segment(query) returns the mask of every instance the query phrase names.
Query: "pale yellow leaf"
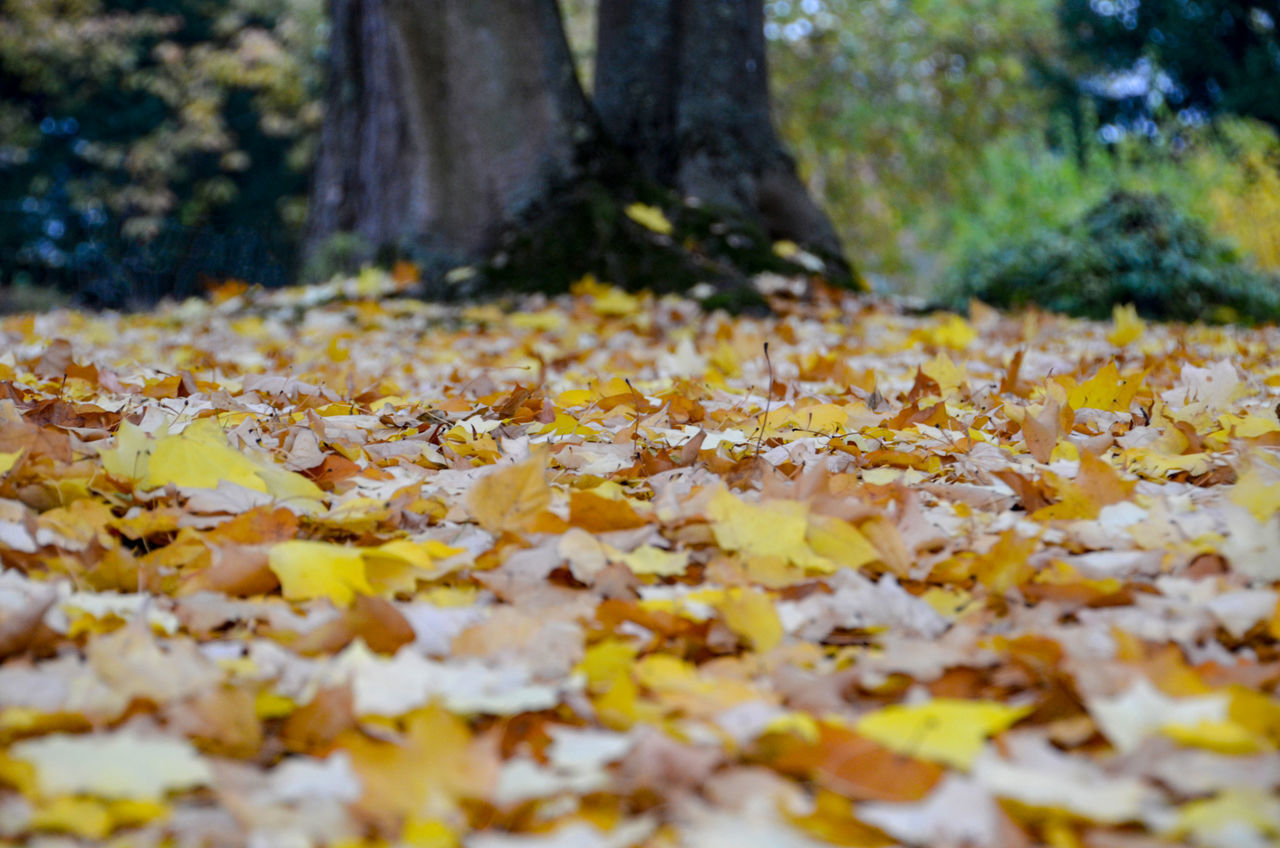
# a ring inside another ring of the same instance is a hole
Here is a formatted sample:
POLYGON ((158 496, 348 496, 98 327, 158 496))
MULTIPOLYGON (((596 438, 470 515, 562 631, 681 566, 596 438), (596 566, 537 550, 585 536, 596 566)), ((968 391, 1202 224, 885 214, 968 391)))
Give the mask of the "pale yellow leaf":
POLYGON ((857 732, 900 754, 937 762, 957 768, 967 769, 983 748, 987 737, 998 734, 1032 711, 1027 707, 1012 707, 997 702, 942 698, 936 698, 922 704, 889 706, 863 716, 855 725, 857 732))
POLYGON ((357 594, 373 594, 375 589, 368 583, 362 549, 317 541, 293 540, 274 544, 268 552, 268 565, 281 582, 282 592, 286 599, 302 601, 326 597, 339 606, 348 606, 357 594))
POLYGON ((492 533, 517 532, 528 529, 536 517, 551 504, 551 490, 545 478, 544 454, 536 453, 532 457, 520 463, 498 469, 476 482, 466 494, 466 505, 478 524, 492 533))

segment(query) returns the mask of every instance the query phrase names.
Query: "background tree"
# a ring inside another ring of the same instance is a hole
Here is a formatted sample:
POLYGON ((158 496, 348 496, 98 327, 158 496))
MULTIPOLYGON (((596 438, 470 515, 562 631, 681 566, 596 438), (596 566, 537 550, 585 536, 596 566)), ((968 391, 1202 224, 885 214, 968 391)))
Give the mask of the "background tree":
POLYGON ((308 58, 320 43, 321 0, 229 0, 160 0, 143 4, 132 0, 0 0, 0 276, 8 283, 57 286, 109 306, 152 299, 166 293, 198 293, 202 278, 243 276, 257 282, 278 283, 292 277, 293 237, 304 216, 311 129, 320 117, 313 98, 320 70, 308 58))
POLYGON ((448 256, 466 257, 492 248, 501 226, 517 219, 554 187, 574 179, 582 150, 597 141, 594 120, 577 80, 555 2, 472 0, 465 2, 394 0, 334 0, 330 9, 333 26, 326 115, 315 172, 308 240, 316 252, 335 234, 355 234, 364 249, 428 247, 448 256))
POLYGON ((1201 117, 1228 114, 1256 118, 1280 130, 1280 30, 1280 3, 1243 0, 1198 0, 1191 2, 1124 0, 1103 3, 1086 0, 1062 0, 1059 11, 1061 24, 1073 50, 1091 66, 1106 72, 1134 74, 1145 60, 1149 79, 1166 73, 1172 84, 1162 87, 1155 83, 1137 87, 1135 94, 1119 100, 1129 102, 1130 110, 1144 116, 1151 111, 1147 103, 1165 101, 1177 111, 1196 110, 1201 117))
POLYGON ((840 255, 840 243, 827 216, 814 204, 775 132, 771 111, 762 0, 605 0, 600 8, 593 98, 607 132, 639 165, 643 174, 686 195, 756 221, 772 236, 815 247, 831 257, 840 255))
POLYGON ((682 288, 707 277, 733 282, 733 266, 772 267, 780 261, 769 248, 769 237, 792 239, 822 253, 838 272, 844 267, 833 228, 805 193, 771 126, 761 3, 756 0, 669 0, 660 3, 611 0, 601 5, 593 109, 577 79, 555 0, 335 0, 327 117, 316 170, 308 251, 320 257, 336 243, 366 257, 391 247, 421 257, 431 266, 491 256, 488 270, 510 283, 562 287, 584 272, 600 272, 619 284, 682 288), (662 207, 674 220, 674 238, 666 238, 665 223, 645 225, 623 211, 636 202, 662 207))

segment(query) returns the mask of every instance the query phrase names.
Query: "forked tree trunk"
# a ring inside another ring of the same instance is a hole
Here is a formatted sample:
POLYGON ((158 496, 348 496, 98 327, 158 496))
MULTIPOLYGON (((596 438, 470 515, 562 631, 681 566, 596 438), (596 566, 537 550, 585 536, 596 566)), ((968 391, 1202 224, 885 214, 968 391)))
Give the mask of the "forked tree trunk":
POLYGON ((770 123, 761 0, 604 0, 601 10, 596 112, 578 84, 556 0, 330 0, 333 26, 329 95, 316 168, 306 256, 314 269, 330 237, 344 232, 358 235, 363 252, 345 259, 366 260, 391 246, 439 268, 489 258, 481 276, 496 286, 554 289, 589 271, 628 286, 680 291, 710 279, 719 292, 749 288, 749 274, 778 265, 764 235, 794 240, 827 255, 834 278, 848 278, 833 229, 805 192, 770 123), (657 238, 623 213, 636 200, 666 206, 682 229, 672 238, 657 238), (683 210, 671 190, 702 200, 708 213, 683 210))
POLYGON ((313 253, 327 237, 339 232, 355 232, 372 248, 409 243, 441 253, 470 258, 490 248, 501 229, 576 174, 580 149, 596 137, 596 121, 576 79, 556 0, 331 0, 333 28, 328 106, 315 173, 308 248, 313 253))
POLYGON ((831 221, 811 199, 775 132, 771 117, 763 22, 763 0, 600 0, 594 101, 606 132, 635 159, 646 176, 704 202, 755 219, 774 237, 791 239, 837 258, 842 253, 831 221))

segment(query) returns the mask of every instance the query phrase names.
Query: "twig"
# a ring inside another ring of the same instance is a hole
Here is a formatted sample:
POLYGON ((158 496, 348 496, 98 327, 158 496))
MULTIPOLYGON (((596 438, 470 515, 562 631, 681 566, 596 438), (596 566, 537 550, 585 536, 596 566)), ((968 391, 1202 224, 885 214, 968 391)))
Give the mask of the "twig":
POLYGON ((768 381, 766 389, 765 404, 755 451, 755 459, 759 458, 761 452, 764 435, 767 428, 768 415, 770 410, 774 374, 769 351, 769 344, 766 340, 763 344, 763 349, 768 371, 768 381))

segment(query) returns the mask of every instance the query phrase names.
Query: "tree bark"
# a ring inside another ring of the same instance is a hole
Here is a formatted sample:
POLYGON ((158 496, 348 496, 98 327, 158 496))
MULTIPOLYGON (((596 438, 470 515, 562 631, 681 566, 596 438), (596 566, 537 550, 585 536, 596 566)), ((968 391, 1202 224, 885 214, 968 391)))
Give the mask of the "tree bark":
POLYGON ((394 52, 392 25, 385 0, 330 0, 331 35, 325 115, 313 174, 308 223, 303 246, 304 257, 315 258, 329 238, 341 233, 357 236, 369 250, 426 229, 429 219, 427 174, 402 117, 405 104, 405 85, 394 52))
POLYGON ((601 8, 598 116, 579 85, 556 0, 330 0, 333 25, 328 106, 315 174, 306 258, 314 274, 346 269, 323 266, 338 233, 358 235, 358 246, 345 241, 341 265, 405 255, 418 262, 433 285, 459 264, 475 264, 471 287, 556 291, 588 272, 627 287, 681 292, 705 281, 723 296, 746 303, 754 296, 750 276, 764 270, 792 272, 800 268, 775 255, 768 237, 792 239, 824 256, 831 280, 853 282, 827 219, 809 198, 770 123, 761 0, 607 0, 601 8), (631 203, 660 206, 677 229, 671 236, 654 234, 626 214, 631 203))
POLYGON ((479 255, 492 247, 501 230, 577 173, 581 149, 595 140, 598 126, 575 75, 556 0, 331 0, 333 31, 330 66, 331 87, 314 180, 308 251, 315 252, 326 238, 340 232, 354 232, 373 248, 406 243, 463 259, 479 255))
POLYGON ((840 243, 828 218, 809 196, 772 125, 763 23, 763 0, 601 0, 594 98, 605 131, 633 158, 646 176, 704 203, 742 215, 761 224, 772 237, 790 239, 835 258, 841 257, 840 243))

